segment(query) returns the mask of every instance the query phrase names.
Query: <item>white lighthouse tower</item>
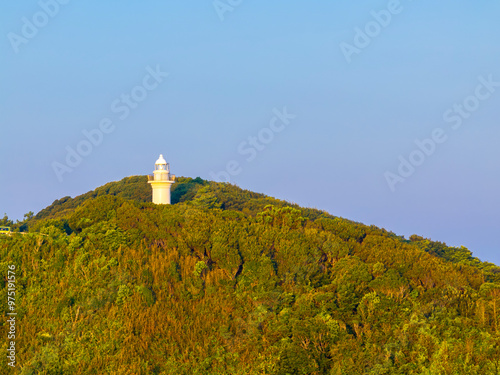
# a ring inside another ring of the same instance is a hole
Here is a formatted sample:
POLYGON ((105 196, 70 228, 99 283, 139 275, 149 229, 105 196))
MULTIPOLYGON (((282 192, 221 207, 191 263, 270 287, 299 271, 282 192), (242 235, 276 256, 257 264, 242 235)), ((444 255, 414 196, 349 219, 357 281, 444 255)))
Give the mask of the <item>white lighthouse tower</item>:
POLYGON ((148 182, 152 187, 153 191, 152 198, 153 203, 158 204, 170 204, 170 190, 171 186, 175 181, 175 175, 170 175, 170 169, 169 165, 164 158, 162 154, 157 161, 156 160, 154 174, 148 176, 149 181, 148 182))

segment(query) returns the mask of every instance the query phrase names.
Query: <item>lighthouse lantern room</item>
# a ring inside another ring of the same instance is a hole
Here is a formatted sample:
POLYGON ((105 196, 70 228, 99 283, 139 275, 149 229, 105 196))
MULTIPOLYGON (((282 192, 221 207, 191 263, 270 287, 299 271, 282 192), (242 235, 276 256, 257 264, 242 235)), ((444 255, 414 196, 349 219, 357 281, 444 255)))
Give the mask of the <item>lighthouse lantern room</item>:
POLYGON ((159 158, 155 164, 155 169, 152 175, 148 175, 148 182, 152 187, 152 199, 153 203, 158 204, 170 204, 170 190, 171 186, 175 181, 175 175, 170 174, 170 169, 169 165, 161 154, 159 158))

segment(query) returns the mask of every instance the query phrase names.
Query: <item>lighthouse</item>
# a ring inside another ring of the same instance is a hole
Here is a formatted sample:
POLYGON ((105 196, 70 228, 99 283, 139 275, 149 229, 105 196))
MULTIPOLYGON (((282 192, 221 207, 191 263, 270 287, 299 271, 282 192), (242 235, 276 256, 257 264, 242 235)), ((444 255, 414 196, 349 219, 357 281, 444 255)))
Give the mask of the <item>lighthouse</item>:
POLYGON ((152 199, 153 203, 158 204, 170 204, 170 190, 171 186, 175 181, 175 175, 170 175, 170 169, 169 165, 161 154, 159 158, 155 164, 155 169, 152 175, 148 175, 148 182, 152 187, 152 199))

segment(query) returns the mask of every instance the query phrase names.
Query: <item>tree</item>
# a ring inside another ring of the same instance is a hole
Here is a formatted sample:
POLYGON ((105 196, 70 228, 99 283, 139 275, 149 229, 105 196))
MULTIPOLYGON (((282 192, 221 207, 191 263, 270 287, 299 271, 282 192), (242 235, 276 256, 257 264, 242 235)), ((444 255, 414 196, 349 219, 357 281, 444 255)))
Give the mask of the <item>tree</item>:
POLYGON ((3 218, 1 219, 0 220, 0 226, 13 226, 14 224, 14 222, 8 218, 7 214, 5 213, 3 218))

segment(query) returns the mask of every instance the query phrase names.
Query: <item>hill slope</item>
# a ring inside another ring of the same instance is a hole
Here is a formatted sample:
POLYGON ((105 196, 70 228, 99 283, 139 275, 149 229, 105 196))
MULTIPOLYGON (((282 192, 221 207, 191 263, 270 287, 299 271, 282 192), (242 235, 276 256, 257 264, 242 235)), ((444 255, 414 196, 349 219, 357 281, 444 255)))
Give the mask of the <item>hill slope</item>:
MULTIPOLYGON (((338 218, 320 210, 306 209, 263 195, 242 190, 234 186, 181 177, 173 187, 171 206, 157 206, 150 203, 150 190, 145 177, 137 176, 109 184, 81 196, 56 201, 29 221, 30 234, 0 237, 0 269, 6 276, 8 264, 17 265, 18 360, 22 373, 73 374, 409 374, 498 374, 500 370, 499 347, 500 268, 478 260, 465 248, 454 248, 413 235, 409 240, 384 230, 338 218)), ((5 316, 8 306, 2 299, 0 311, 5 316)), ((8 284, 2 279, 1 293, 7 293, 8 284)), ((6 335, 7 325, 3 321, 0 334, 6 335)), ((6 358, 1 358, 2 369, 6 368, 6 358)))

